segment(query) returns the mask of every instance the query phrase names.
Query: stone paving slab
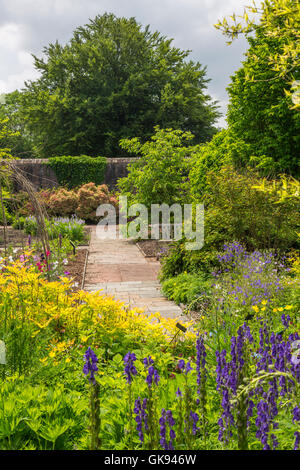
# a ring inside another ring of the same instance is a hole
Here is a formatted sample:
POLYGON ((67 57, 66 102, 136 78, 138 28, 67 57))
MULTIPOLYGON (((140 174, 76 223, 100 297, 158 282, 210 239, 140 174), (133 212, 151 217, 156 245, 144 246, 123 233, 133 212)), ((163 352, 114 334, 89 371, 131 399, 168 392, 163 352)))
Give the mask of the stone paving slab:
POLYGON ((96 227, 91 227, 91 236, 84 288, 88 291, 100 291, 101 294, 112 296, 116 299, 126 303, 131 308, 141 308, 147 313, 154 313, 159 312, 164 316, 170 318, 177 318, 183 321, 188 319, 183 316, 181 308, 174 303, 163 296, 158 278, 158 274, 160 269, 160 263, 154 258, 145 258, 133 241, 121 239, 111 240, 107 239, 99 240, 96 235, 96 227))

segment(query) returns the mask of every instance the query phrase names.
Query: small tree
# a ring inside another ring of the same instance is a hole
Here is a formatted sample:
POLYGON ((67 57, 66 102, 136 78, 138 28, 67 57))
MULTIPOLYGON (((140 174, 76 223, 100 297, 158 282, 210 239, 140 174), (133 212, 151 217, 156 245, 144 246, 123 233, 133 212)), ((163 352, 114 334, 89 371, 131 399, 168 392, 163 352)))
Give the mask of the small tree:
POLYGON ((142 157, 129 166, 129 173, 127 177, 119 180, 118 187, 123 195, 127 195, 130 203, 140 203, 145 204, 148 208, 152 204, 171 204, 179 202, 184 198, 188 176, 189 161, 188 157, 195 151, 195 147, 186 145, 193 139, 193 135, 189 132, 184 132, 180 130, 166 129, 165 130, 155 127, 156 132, 150 140, 142 144, 138 138, 121 141, 121 147, 142 157))

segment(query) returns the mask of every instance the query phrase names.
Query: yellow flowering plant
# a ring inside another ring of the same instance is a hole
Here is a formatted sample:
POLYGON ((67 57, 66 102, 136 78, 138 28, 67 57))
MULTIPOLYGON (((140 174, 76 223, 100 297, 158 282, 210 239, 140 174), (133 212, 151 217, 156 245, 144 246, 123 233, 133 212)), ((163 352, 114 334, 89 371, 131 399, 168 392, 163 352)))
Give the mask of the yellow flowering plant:
POLYGON ((23 364, 18 372, 23 372, 35 362, 46 363, 45 357, 58 359, 67 355, 70 349, 80 347, 87 344, 96 345, 104 350, 107 358, 119 353, 123 354, 128 348, 153 347, 176 349, 176 345, 180 342, 180 348, 189 347, 195 341, 195 334, 192 330, 192 323, 183 325, 188 329, 184 334, 176 326, 176 320, 163 318, 159 313, 148 315, 137 309, 129 309, 121 302, 101 294, 101 292, 90 293, 83 291, 72 292, 72 280, 64 277, 57 281, 47 281, 31 265, 27 265, 25 261, 18 260, 13 264, 7 264, 0 274, 0 337, 6 344, 8 352, 8 366, 14 364, 13 371, 18 371, 16 361, 23 364))

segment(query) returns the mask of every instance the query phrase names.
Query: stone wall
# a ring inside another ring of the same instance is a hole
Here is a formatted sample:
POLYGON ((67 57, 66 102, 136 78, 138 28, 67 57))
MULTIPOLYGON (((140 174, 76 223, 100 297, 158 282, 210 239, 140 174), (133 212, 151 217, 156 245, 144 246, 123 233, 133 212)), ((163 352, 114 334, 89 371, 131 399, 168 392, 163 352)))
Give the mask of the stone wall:
MULTIPOLYGON (((24 174, 35 187, 37 189, 44 189, 56 187, 59 185, 54 171, 46 164, 47 160, 45 159, 24 159, 22 160, 16 160, 15 163, 24 173, 24 174)), ((135 160, 135 158, 107 158, 107 165, 103 183, 107 185, 111 191, 116 187, 117 180, 122 177, 127 176, 128 172, 127 170, 128 164, 135 160)))

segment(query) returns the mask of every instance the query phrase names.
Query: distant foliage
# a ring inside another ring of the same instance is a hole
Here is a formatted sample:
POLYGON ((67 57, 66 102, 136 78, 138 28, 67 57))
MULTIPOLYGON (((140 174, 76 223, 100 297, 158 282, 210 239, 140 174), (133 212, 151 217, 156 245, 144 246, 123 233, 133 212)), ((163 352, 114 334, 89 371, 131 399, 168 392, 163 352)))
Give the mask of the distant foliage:
POLYGON ((219 266, 218 255, 226 243, 236 240, 243 244, 248 251, 263 250, 275 250, 282 253, 286 253, 293 249, 299 249, 300 201, 297 180, 285 177, 278 181, 271 181, 260 178, 254 170, 248 170, 243 173, 237 172, 232 166, 222 167, 219 171, 212 171, 207 173, 205 191, 193 192, 194 201, 204 201, 205 211, 205 229, 204 246, 201 250, 191 251, 186 250, 184 240, 174 242, 166 257, 162 258, 161 278, 164 280, 175 276, 185 271, 192 272, 200 270, 210 272, 214 266, 219 266))

